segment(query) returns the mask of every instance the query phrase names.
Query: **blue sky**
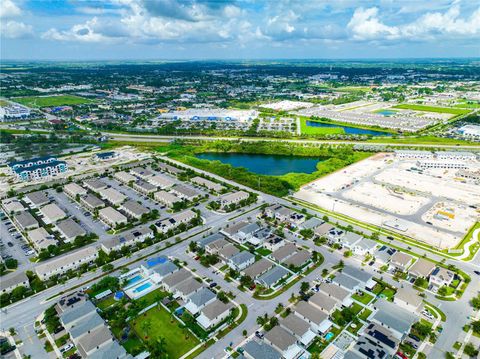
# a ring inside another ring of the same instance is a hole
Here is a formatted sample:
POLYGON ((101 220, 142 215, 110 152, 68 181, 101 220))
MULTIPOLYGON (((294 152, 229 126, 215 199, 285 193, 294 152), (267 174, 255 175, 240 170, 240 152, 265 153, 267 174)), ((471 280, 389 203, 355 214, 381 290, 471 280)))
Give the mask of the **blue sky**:
POLYGON ((433 57, 480 57, 480 2, 476 0, 414 0, 368 0, 362 1, 342 0, 131 0, 0 0, 1 59, 40 60, 204 59, 309 58, 410 58, 433 57))

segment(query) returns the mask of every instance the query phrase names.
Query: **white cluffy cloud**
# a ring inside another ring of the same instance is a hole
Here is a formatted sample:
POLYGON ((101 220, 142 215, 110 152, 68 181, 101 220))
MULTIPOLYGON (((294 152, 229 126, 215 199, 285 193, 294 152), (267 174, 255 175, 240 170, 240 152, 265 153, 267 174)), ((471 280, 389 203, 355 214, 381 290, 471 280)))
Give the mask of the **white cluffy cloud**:
POLYGON ((0 0, 0 32, 2 37, 10 39, 17 39, 21 38, 30 37, 33 33, 33 29, 31 25, 25 24, 24 22, 13 20, 22 15, 22 11, 19 6, 10 0, 0 0))
POLYGON ((462 38, 480 35, 480 6, 468 17, 462 19, 459 6, 455 4, 444 12, 428 12, 424 14, 417 19, 409 23, 394 25, 388 25, 382 22, 379 15, 379 9, 376 7, 366 9, 362 8, 357 8, 347 26, 354 40, 395 40, 399 39, 416 40, 432 40, 440 38, 462 38))

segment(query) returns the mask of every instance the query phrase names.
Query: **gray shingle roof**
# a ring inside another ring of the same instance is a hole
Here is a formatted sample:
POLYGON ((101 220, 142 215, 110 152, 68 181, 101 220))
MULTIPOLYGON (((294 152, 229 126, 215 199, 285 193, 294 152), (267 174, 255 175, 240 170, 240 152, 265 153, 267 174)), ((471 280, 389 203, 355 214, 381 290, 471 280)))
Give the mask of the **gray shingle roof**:
POLYGON ((258 342, 254 340, 251 340, 243 346, 244 351, 250 356, 256 359, 280 359, 281 355, 278 351, 271 346, 263 342, 258 342))
POLYGON ((204 287, 197 292, 193 294, 189 297, 189 300, 198 307, 203 305, 211 300, 217 296, 211 291, 207 288, 204 287))
POLYGON ((271 269, 260 277, 257 279, 261 282, 268 286, 272 286, 289 273, 287 270, 282 267, 278 266, 275 266, 275 267, 271 269))

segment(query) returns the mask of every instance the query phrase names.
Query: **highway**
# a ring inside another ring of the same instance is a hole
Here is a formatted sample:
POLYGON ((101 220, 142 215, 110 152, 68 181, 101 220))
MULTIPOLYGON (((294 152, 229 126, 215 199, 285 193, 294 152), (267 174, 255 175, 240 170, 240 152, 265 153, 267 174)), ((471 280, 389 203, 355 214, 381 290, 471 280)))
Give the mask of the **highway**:
POLYGON ((121 133, 102 132, 102 135, 107 136, 110 140, 119 141, 144 142, 169 142, 176 139, 195 140, 214 141, 218 140, 235 141, 264 142, 262 141, 281 142, 304 144, 318 144, 341 145, 357 145, 383 148, 387 146, 404 147, 410 148, 410 147, 433 148, 456 149, 480 151, 480 145, 462 145, 440 144, 425 144, 388 142, 380 143, 375 143, 363 141, 344 141, 320 140, 298 139, 261 138, 251 137, 217 137, 195 136, 180 136, 158 135, 119 134, 121 133))

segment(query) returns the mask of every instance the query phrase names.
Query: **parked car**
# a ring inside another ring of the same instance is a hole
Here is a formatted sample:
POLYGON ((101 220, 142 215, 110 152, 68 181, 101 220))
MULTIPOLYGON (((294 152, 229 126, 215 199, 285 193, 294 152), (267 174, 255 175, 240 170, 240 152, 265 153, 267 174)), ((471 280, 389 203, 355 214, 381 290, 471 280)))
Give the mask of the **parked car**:
POLYGON ((217 285, 217 283, 215 282, 211 282, 213 283, 210 283, 209 287, 212 288, 216 287, 217 285))
POLYGON ((14 246, 12 242, 7 242, 7 244, 9 247, 13 247, 14 246))

